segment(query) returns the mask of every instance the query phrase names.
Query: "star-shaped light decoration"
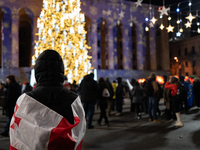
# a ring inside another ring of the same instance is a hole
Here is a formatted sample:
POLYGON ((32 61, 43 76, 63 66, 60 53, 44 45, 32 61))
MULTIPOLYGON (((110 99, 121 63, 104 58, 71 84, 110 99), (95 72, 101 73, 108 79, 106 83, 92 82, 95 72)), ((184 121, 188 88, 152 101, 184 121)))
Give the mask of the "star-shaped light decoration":
POLYGON ((106 16, 110 16, 112 12, 109 8, 106 14, 108 15, 106 16))
POLYGON ((179 31, 179 32, 183 32, 183 31, 182 27, 179 31))
POLYGON ((177 32, 176 35, 178 37, 182 36, 181 35, 181 32, 177 32))
POLYGON ((169 7, 167 8, 166 9, 164 5, 162 8, 162 10, 158 10, 160 13, 160 15, 164 15, 164 14, 168 16, 168 11, 171 9, 169 7))
POLYGON ((154 25, 151 21, 149 25, 151 29, 152 27, 153 29, 154 25))
POLYGON ((191 23, 189 21, 185 24, 186 28, 190 28, 191 27, 191 23))
POLYGON ((143 0, 137 0, 137 1, 136 3, 135 1, 136 7, 141 6, 143 5, 141 4, 143 0))
POLYGON ((164 25, 162 23, 159 28, 162 30, 164 29, 164 25))
POLYGON ((150 21, 151 21, 154 25, 157 20, 154 16, 150 21))
POLYGON ((197 17, 192 16, 191 12, 189 15, 190 16, 184 17, 187 19, 191 22, 193 22, 191 21, 197 17))
POLYGON ((119 15, 121 19, 125 17, 124 16, 125 12, 121 11, 119 15))
POLYGON ((168 34, 170 32, 173 32, 174 27, 170 25, 166 28, 168 30, 168 34))

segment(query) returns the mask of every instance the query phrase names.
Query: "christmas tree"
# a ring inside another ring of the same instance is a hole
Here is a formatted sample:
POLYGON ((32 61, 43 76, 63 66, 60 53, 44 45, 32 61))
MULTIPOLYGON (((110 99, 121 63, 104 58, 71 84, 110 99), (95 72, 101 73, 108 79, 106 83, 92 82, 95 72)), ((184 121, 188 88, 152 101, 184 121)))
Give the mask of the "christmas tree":
POLYGON ((32 59, 32 64, 34 65, 37 58, 43 51, 48 49, 52 49, 58 52, 62 57, 65 68, 65 74, 68 78, 68 81, 71 82, 74 80, 78 82, 82 79, 82 77, 88 73, 91 69, 90 56, 89 57, 87 49, 91 48, 86 44, 86 31, 84 30, 85 22, 85 18, 84 14, 80 13, 80 0, 43 0, 43 7, 40 15, 37 22, 37 26, 39 30, 38 34, 38 41, 35 41, 36 45, 35 46, 35 54, 32 59))

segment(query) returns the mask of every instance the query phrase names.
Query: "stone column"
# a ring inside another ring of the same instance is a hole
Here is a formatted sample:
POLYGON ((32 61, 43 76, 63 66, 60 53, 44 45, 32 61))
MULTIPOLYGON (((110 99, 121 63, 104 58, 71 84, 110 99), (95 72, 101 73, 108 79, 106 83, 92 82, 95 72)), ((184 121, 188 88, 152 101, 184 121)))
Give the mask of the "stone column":
POLYGON ((155 38, 156 33, 154 32, 156 32, 155 28, 150 28, 149 32, 150 36, 149 34, 150 40, 150 69, 153 70, 157 70, 157 62, 156 59, 157 61, 156 52, 156 45, 155 47, 156 40, 156 36, 155 38))
POLYGON ((142 24, 143 23, 138 23, 137 28, 136 35, 137 33, 136 37, 137 35, 137 69, 140 70, 144 70, 144 63, 143 58, 144 60, 143 56, 144 58, 143 53, 143 43, 144 45, 143 40, 143 31, 144 33, 143 29, 144 31, 142 24))
POLYGON ((16 68, 20 67, 19 66, 19 15, 17 14, 12 14, 12 25, 11 29, 12 35, 12 54, 11 67, 16 68))
POLYGON ((109 61, 108 59, 108 65, 109 69, 114 69, 114 44, 113 29, 113 24, 112 23, 108 23, 108 57, 109 61))
POLYGON ((94 21, 92 23, 91 41, 91 45, 92 57, 92 65, 94 69, 98 69, 98 54, 97 39, 97 23, 98 22, 94 21))
POLYGON ((128 45, 129 41, 129 36, 128 32, 129 30, 129 26, 125 25, 124 25, 122 30, 123 32, 122 36, 123 34, 123 69, 126 70, 130 69, 129 62, 130 61, 129 58, 129 49, 128 45))

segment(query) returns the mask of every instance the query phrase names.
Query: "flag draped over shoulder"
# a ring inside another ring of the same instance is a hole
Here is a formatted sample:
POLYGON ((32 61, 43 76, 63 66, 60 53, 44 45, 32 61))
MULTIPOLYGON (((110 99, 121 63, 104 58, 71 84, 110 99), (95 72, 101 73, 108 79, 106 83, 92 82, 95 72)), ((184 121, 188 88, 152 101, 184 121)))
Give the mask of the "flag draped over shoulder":
POLYGON ((22 94, 18 99, 15 107, 15 111, 11 121, 10 128, 10 150, 82 150, 82 143, 83 139, 86 129, 85 120, 85 116, 83 108, 79 97, 77 97, 75 101, 71 105, 74 117, 74 125, 71 124, 62 116, 26 94, 22 94))

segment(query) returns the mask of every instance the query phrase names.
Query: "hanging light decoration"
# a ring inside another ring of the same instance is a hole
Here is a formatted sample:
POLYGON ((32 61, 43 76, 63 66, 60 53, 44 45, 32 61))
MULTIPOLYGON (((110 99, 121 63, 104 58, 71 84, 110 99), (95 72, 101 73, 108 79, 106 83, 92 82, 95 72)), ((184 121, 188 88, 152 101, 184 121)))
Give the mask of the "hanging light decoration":
POLYGON ((189 8, 189 16, 185 17, 187 19, 191 22, 193 22, 191 21, 197 17, 193 16, 192 17, 191 8, 192 3, 191 0, 189 0, 189 4, 188 2, 189 8))
POLYGON ((185 23, 186 28, 191 28, 191 24, 193 24, 191 22, 187 21, 186 25, 185 23))
POLYGON ((178 32, 176 34, 177 37, 180 37, 181 35, 181 33, 179 29, 180 20, 179 19, 179 11, 180 13, 179 5, 181 4, 178 4, 178 6, 176 10, 177 14, 177 18, 178 32))
POLYGON ((169 32, 173 32, 174 27, 170 25, 166 28, 168 31, 169 32))
POLYGON ((180 11, 180 27, 179 32, 183 33, 181 32, 183 32, 182 25, 182 13, 180 11))
POLYGON ((162 23, 159 28, 162 30, 164 29, 164 25, 162 23))
POLYGON ((145 28, 146 33, 147 32, 149 31, 149 27, 147 25, 145 28))

